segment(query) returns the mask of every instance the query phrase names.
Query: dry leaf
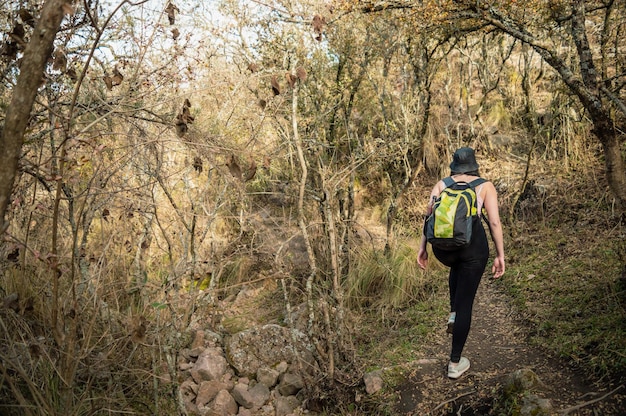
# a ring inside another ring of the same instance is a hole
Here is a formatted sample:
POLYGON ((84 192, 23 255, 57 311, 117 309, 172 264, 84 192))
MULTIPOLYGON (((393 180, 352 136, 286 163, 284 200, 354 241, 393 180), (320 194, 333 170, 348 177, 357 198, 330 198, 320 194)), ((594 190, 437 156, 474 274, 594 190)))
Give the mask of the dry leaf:
POLYGON ((190 101, 187 98, 184 103, 181 114, 179 114, 179 118, 185 123, 187 123, 192 124, 195 119, 191 114, 189 109, 191 105, 190 101))
POLYGON ((19 261, 20 253, 19 247, 17 247, 7 255, 7 260, 11 262, 16 263, 19 261))
POLYGON ((197 156, 195 158, 194 156, 193 166, 196 172, 201 173, 203 170, 203 163, 201 158, 197 156))
POLYGON ((19 15, 22 21, 23 22, 29 26, 33 28, 35 27, 35 20, 30 12, 26 9, 22 8, 19 12, 19 15))
POLYGON ((281 91, 280 90, 280 86, 277 79, 276 75, 273 75, 271 79, 272 93, 273 91, 274 96, 279 95, 281 91))
POLYGON ((0 50, 0 55, 8 57, 10 59, 15 59, 18 51, 18 45, 16 42, 9 40, 4 44, 0 50))
POLYGON ((140 316, 133 325, 133 328, 131 334, 131 338, 133 342, 138 343, 143 343, 146 337, 147 325, 148 322, 146 318, 142 316, 140 316))
POLYGON ((257 72, 259 69, 259 68, 258 64, 252 62, 248 64, 247 69, 251 71, 253 73, 257 72))
POLYGON ((53 69, 58 70, 64 73, 66 71, 67 63, 67 59, 65 54, 63 50, 58 48, 54 51, 53 58, 53 69))
POLYGON ((249 180, 253 179, 256 173, 257 167, 255 161, 251 159, 248 167, 246 171, 246 174, 244 178, 244 182, 248 182, 249 180))
POLYGON ((11 33, 12 37, 16 38, 19 40, 23 40, 24 34, 25 36, 25 31, 23 25, 19 23, 15 23, 15 25, 11 33))
POLYGON ((107 75, 106 74, 103 78, 107 88, 109 91, 112 90, 113 85, 111 77, 110 77, 107 75))
POLYGON ((324 27, 326 23, 325 18, 319 15, 315 15, 313 18, 312 23, 313 28, 316 35, 315 39, 319 41, 323 40, 322 39, 323 27, 324 27))
POLYGON ((188 130, 188 127, 186 123, 182 118, 182 114, 178 114, 177 117, 175 125, 176 131, 178 137, 182 137, 188 130))
POLYGON ((229 160, 226 164, 232 176, 240 180, 242 179, 242 173, 241 169, 236 160, 235 156, 232 153, 229 160))
POLYGON ((38 343, 33 343, 29 345, 29 352, 32 359, 34 360, 38 359, 41 355, 41 348, 38 343))
POLYGON ((67 69, 66 73, 70 78, 72 81, 76 81, 78 77, 78 76, 75 69, 74 68, 71 68, 67 69))
POLYGON ((171 25, 175 24, 175 13, 179 11, 179 10, 174 4, 170 2, 165 9, 165 11, 168 17, 169 23, 171 25))
POLYGON ((299 80, 303 82, 305 81, 307 77, 307 73, 305 69, 301 66, 299 66, 296 70, 296 75, 299 80))
POLYGON ((123 76, 117 68, 114 68, 113 73, 112 82, 112 86, 116 86, 121 84, 124 78, 123 76))
POLYGON ((173 28, 171 32, 174 40, 175 40, 180 36, 180 32, 177 28, 173 28))
POLYGON ((290 73, 286 73, 285 77, 290 87, 293 88, 295 85, 297 78, 293 75, 290 73))

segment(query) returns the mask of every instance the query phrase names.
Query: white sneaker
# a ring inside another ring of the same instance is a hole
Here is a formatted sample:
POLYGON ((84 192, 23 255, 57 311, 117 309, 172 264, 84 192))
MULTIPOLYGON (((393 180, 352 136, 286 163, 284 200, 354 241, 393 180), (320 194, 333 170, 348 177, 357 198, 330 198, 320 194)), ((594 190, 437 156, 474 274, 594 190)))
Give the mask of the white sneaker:
POLYGON ((448 365, 448 377, 454 379, 458 378, 465 372, 470 368, 470 361, 466 357, 462 357, 458 363, 454 363, 450 362, 448 365))

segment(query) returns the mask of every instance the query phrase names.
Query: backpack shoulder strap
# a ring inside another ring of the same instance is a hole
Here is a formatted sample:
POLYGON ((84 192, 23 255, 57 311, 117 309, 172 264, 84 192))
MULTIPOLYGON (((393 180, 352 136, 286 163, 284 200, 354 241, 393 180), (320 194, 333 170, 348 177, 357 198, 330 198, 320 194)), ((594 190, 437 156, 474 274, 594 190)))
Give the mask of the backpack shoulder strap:
MULTIPOLYGON (((475 188, 482 184, 489 181, 484 178, 479 177, 468 184, 471 188, 475 190, 475 188)), ((490 230, 491 230, 491 226, 487 219, 485 217, 482 212, 477 212, 478 216, 487 224, 490 230)))
POLYGON ((480 177, 472 181, 468 184, 471 188, 475 188, 480 185, 486 182, 489 182, 484 178, 480 178, 480 177))
POLYGON ((442 179, 442 182, 443 180, 445 186, 444 189, 449 187, 456 183, 450 176, 442 179))

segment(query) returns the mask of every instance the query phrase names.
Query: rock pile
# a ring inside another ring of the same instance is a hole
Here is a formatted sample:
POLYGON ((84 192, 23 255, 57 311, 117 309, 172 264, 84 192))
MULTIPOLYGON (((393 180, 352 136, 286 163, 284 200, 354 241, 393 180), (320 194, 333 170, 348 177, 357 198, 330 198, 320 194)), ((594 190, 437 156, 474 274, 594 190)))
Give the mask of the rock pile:
POLYGON ((196 330, 191 346, 181 351, 177 369, 183 380, 179 388, 180 397, 188 414, 202 416, 224 416, 228 415, 251 416, 284 416, 304 414, 302 393, 305 386, 301 368, 315 365, 310 345, 306 344, 306 337, 299 331, 274 325, 264 325, 224 338, 213 332, 206 330, 196 330))

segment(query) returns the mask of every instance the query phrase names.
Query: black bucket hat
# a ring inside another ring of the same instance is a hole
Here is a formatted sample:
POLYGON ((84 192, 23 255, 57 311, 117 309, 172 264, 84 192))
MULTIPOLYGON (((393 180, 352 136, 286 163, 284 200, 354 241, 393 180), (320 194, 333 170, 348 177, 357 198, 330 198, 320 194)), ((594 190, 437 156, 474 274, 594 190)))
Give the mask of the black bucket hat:
POLYGON ((468 147, 463 147, 456 150, 453 156, 453 160, 450 166, 451 171, 457 173, 463 173, 472 172, 478 170, 479 164, 476 162, 474 150, 468 147))

